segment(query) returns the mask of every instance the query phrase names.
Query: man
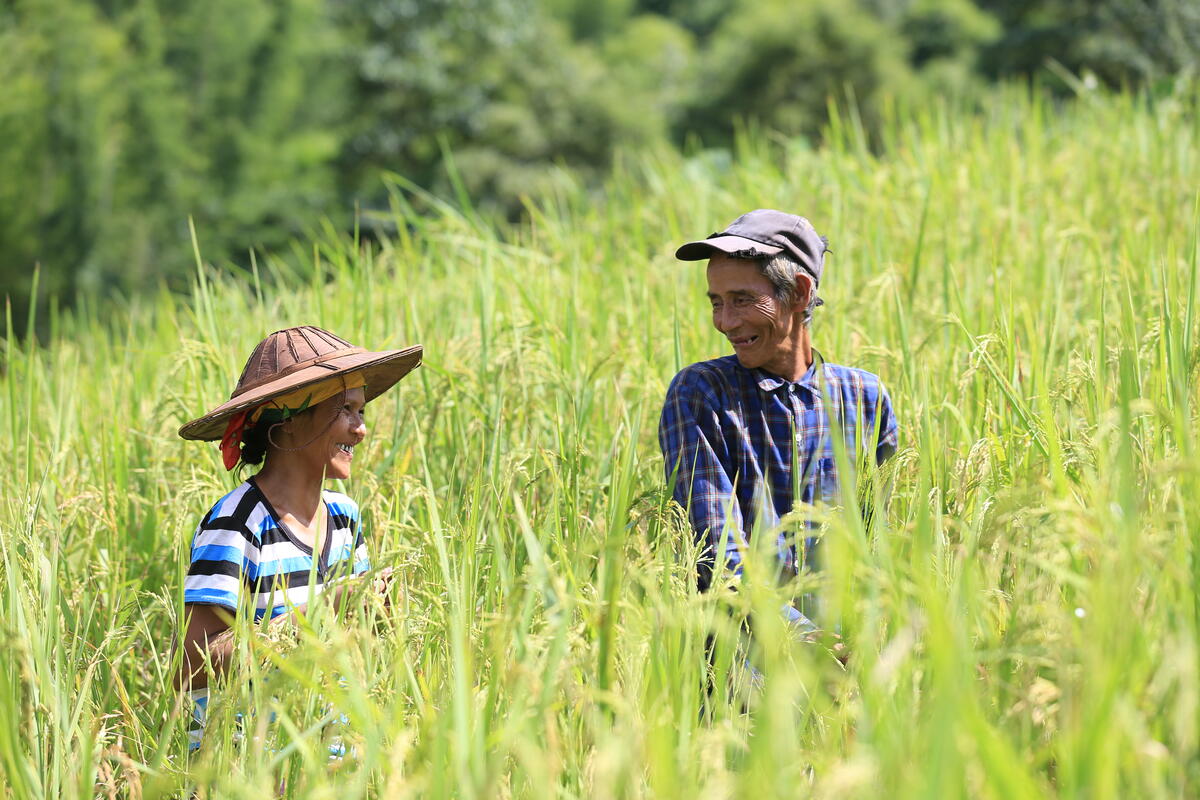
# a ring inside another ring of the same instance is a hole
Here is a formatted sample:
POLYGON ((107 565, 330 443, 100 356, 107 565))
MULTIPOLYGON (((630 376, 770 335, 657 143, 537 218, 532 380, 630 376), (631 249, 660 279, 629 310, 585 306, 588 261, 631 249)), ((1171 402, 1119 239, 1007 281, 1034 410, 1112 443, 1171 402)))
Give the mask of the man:
MULTIPOLYGON (((859 369, 826 363, 812 347, 809 326, 813 309, 824 302, 815 294, 822 275, 827 242, 804 217, 762 208, 740 216, 724 231, 679 247, 675 257, 685 261, 708 260, 707 278, 713 325, 730 341, 735 355, 689 365, 676 376, 669 387, 660 420, 659 440, 675 499, 686 508, 697 539, 704 544, 698 578, 703 591, 717 578, 720 563, 739 575, 752 530, 772 531, 796 503, 836 502, 841 488, 832 437, 842 435, 850 462, 882 464, 897 448, 897 427, 889 397, 877 376, 859 369)), ((800 553, 784 533, 777 533, 773 548, 784 578, 811 564, 815 539, 807 538, 800 553)), ((789 608, 791 618, 804 624, 808 621, 789 608)))

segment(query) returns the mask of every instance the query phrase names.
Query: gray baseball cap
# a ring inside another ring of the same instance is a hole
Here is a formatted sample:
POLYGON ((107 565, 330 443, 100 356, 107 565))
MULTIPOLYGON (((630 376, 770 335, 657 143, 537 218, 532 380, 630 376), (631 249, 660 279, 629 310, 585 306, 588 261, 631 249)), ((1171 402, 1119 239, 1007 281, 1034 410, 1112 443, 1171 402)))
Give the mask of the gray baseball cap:
MULTIPOLYGON (((724 231, 714 233, 705 239, 689 242, 678 248, 675 255, 678 260, 691 261, 709 259, 716 251, 736 258, 756 259, 769 258, 786 251, 819 285, 823 269, 824 255, 828 248, 827 240, 818 234, 806 218, 772 209, 758 209, 742 215, 728 225, 724 231)), ((817 297, 816 304, 823 304, 822 300, 817 297)))

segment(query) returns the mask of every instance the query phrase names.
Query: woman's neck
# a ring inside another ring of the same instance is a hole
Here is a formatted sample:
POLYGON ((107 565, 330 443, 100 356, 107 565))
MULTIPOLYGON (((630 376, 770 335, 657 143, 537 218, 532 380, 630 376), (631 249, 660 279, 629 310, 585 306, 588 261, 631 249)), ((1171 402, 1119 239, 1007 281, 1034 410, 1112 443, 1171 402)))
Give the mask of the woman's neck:
POLYGON ((306 523, 316 517, 321 503, 321 492, 324 476, 305 469, 305 465, 290 459, 268 459, 261 470, 254 476, 255 482, 276 510, 283 514, 289 514, 306 523))

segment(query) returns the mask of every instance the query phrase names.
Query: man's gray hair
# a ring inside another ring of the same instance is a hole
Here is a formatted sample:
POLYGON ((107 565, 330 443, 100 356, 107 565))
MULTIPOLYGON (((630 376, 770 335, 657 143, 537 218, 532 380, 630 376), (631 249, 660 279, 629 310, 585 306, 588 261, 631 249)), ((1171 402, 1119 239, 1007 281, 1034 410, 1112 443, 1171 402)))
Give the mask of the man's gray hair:
POLYGON ((784 305, 790 305, 796 299, 796 280, 798 276, 805 278, 809 283, 810 288, 807 305, 802 315, 802 324, 806 326, 810 324, 817 297, 815 281, 799 262, 792 258, 784 251, 772 257, 760 259, 759 264, 763 275, 773 284, 775 298, 784 305))

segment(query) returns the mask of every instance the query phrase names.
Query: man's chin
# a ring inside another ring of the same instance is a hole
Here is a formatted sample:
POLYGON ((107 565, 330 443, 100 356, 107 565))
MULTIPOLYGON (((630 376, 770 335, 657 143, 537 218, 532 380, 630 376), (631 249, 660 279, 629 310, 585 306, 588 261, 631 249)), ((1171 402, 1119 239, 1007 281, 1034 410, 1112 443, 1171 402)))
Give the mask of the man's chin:
POLYGON ((760 366, 759 361, 751 356, 740 353, 735 350, 734 354, 740 365, 747 369, 754 369, 760 366))

